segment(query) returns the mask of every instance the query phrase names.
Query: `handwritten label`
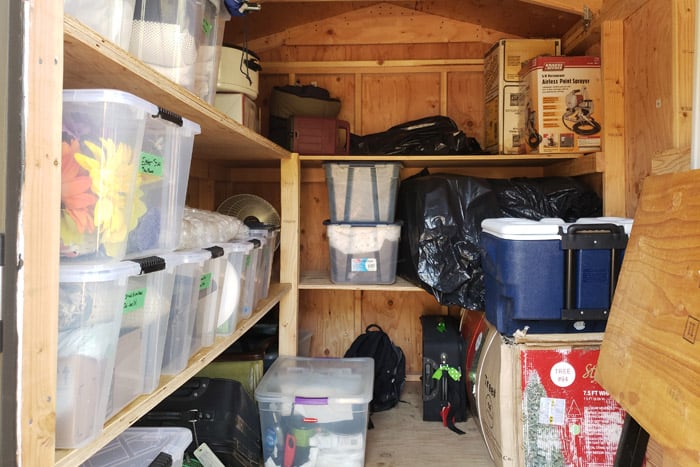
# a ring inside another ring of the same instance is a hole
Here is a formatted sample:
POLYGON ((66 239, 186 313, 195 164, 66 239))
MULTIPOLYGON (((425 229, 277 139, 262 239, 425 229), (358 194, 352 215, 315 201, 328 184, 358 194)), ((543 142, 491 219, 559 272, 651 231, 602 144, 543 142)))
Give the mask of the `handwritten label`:
POLYGON ((202 29, 205 34, 209 34, 213 28, 213 25, 207 20, 209 19, 204 18, 202 22, 202 29))
POLYGON ((144 152, 140 153, 139 168, 139 172, 143 174, 151 175, 155 176, 162 177, 163 173, 163 157, 156 155, 144 152))
POLYGON ((124 302, 123 313, 129 313, 143 308, 145 304, 146 293, 147 289, 145 288, 142 288, 129 291, 126 293, 124 302))
POLYGON ((200 278, 200 288, 199 286, 200 291, 203 290, 209 289, 211 286, 212 274, 210 273, 204 273, 200 278))

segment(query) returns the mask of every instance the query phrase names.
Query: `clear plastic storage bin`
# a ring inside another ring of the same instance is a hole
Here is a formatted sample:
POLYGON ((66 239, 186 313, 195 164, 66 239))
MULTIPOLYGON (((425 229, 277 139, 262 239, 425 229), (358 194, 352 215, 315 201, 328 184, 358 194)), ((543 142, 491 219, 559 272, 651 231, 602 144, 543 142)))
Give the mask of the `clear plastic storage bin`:
POLYGON ((100 263, 109 260, 119 261, 125 257, 128 232, 145 211, 134 209, 134 204, 143 202, 135 193, 136 177, 146 121, 158 111, 157 107, 133 95, 121 91, 96 89, 92 90, 63 90, 63 130, 61 180, 61 212, 60 253, 62 262, 100 263))
POLYGON ((205 0, 204 5, 202 26, 199 31, 202 37, 200 38, 195 72, 195 94, 213 106, 215 100, 218 74, 225 24, 231 17, 224 5, 222 0, 205 0))
POLYGON ((279 235, 280 231, 278 226, 263 226, 259 228, 249 228, 249 236, 263 240, 260 263, 260 269, 258 275, 259 280, 258 289, 259 293, 257 298, 262 299, 267 298, 270 285, 275 252, 278 245, 279 235))
POLYGON ((228 262, 223 283, 222 296, 220 302, 216 334, 227 336, 234 332, 240 319, 246 280, 246 275, 248 274, 249 266, 247 259, 253 247, 254 246, 248 242, 243 243, 229 243, 230 251, 228 258, 228 262))
POLYGON ((389 224, 337 224, 327 223, 327 231, 330 253, 330 273, 331 281, 335 283, 378 284, 390 284, 395 282, 398 250, 398 244, 400 239, 401 223, 389 224))
POLYGON ((399 182, 400 163, 346 162, 348 163, 324 163, 329 201, 330 219, 332 223, 351 222, 378 223, 390 223, 394 222, 399 182))
POLYGON ((162 255, 168 265, 171 261, 175 264, 173 292, 164 348, 161 374, 172 375, 177 374, 186 368, 189 359, 196 313, 204 264, 211 256, 210 252, 203 250, 185 250, 162 255))
POLYGON ((237 242, 248 243, 253 247, 248 251, 245 267, 247 271, 245 284, 243 293, 239 319, 246 319, 250 317, 258 301, 261 281, 259 277, 260 273, 260 266, 262 258, 262 250, 263 244, 261 239, 254 238, 247 235, 238 235, 233 239, 237 242))
POLYGON ((209 247, 204 249, 210 253, 210 258, 205 261, 199 287, 199 298, 195 318, 190 355, 193 355, 202 348, 212 345, 215 337, 219 306, 222 293, 223 280, 230 251, 230 247, 223 244, 209 247))
POLYGON ((192 441, 192 433, 190 429, 182 427, 130 427, 95 454, 81 466, 86 467, 121 467, 150 466, 157 456, 162 452, 170 455, 172 459, 172 467, 181 467, 183 463, 184 453, 186 449, 192 441))
POLYGON ((140 274, 129 278, 125 296, 111 393, 107 413, 109 417, 118 412, 139 395, 151 393, 159 384, 165 342, 175 275, 168 273, 164 258, 152 256, 133 260, 140 266, 140 274))
POLYGON ((139 221, 129 234, 126 253, 126 258, 150 255, 173 251, 179 244, 194 138, 201 131, 199 125, 163 109, 159 109, 157 117, 149 118, 146 124, 142 148, 139 158, 136 185, 137 197, 135 207, 139 221))
POLYGON ((140 270, 137 264, 119 262, 94 265, 60 265, 59 273, 58 343, 56 405, 56 448, 80 448, 101 433, 106 416, 108 398, 112 381, 117 346, 126 289, 129 276, 138 274, 140 270))
POLYGON ((204 0, 136 0, 129 49, 132 54, 177 84, 190 90, 194 91, 196 61, 204 10, 204 0))
POLYGON ((127 51, 129 47, 134 9, 134 0, 108 0, 104 1, 86 0, 64 0, 64 13, 74 17, 87 26, 110 41, 118 45, 127 51))
POLYGON ((279 356, 269 368, 255 390, 255 398, 259 406, 263 444, 263 457, 266 465, 282 465, 285 448, 290 441, 296 444, 294 465, 325 466, 337 465, 362 467, 364 462, 369 403, 372 397, 374 377, 374 360, 369 358, 328 359, 279 356))

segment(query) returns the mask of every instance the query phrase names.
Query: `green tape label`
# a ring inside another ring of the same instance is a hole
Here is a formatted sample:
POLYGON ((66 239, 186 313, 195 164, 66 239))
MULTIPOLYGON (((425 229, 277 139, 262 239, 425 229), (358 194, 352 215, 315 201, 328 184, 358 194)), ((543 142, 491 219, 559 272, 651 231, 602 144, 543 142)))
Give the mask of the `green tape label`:
POLYGON ((124 302, 123 313, 129 313, 143 308, 145 304, 146 293, 147 289, 145 288, 142 288, 129 291, 126 293, 124 302))
POLYGON ((213 26, 205 17, 202 22, 202 29, 205 34, 209 34, 213 28, 213 26))
POLYGON ((163 173, 163 157, 156 155, 144 152, 140 153, 139 168, 139 172, 143 174, 151 175, 155 176, 162 177, 163 173))
POLYGON ((212 274, 210 273, 206 273, 201 276, 200 281, 200 290, 205 290, 210 288, 211 284, 212 274))

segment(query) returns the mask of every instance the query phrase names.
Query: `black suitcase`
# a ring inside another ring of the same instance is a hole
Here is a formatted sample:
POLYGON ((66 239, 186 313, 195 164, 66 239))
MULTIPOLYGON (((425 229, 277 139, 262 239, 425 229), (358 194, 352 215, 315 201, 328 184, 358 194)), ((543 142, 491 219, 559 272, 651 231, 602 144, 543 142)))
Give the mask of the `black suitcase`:
POLYGON ((179 388, 139 420, 135 425, 164 427, 169 426, 187 427, 192 431, 193 441, 185 451, 191 455, 200 444, 206 443, 226 467, 259 467, 262 463, 262 453, 260 419, 258 410, 255 402, 238 381, 218 378, 194 377, 179 388))
POLYGON ((424 421, 441 421, 451 427, 453 423, 467 421, 467 406, 465 378, 466 351, 464 341, 459 331, 459 324, 457 320, 449 316, 439 315, 429 315, 420 317, 423 336, 422 348, 423 352, 422 392, 424 421), (442 418, 449 412, 450 416, 449 421, 442 418))

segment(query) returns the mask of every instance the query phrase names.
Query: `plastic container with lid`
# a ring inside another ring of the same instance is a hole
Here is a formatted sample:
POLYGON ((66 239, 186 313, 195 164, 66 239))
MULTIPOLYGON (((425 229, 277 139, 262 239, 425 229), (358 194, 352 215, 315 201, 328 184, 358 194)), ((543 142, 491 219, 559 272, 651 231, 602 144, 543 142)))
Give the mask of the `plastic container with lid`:
POLYGON ((205 0, 204 5, 202 26, 199 30, 201 37, 199 43, 195 72, 195 94, 213 106, 215 100, 219 65, 222 45, 226 22, 230 20, 231 16, 221 0, 205 0))
POLYGON ((151 256, 131 260, 140 266, 140 275, 130 277, 125 295, 112 386, 107 413, 108 418, 118 412, 139 395, 151 393, 158 385, 160 377, 174 282, 174 275, 168 272, 164 258, 151 256))
POLYGON ((240 319, 247 274, 248 274, 249 266, 247 259, 254 245, 248 242, 241 242, 237 243, 229 243, 230 251, 223 284, 218 316, 216 334, 225 336, 230 335, 235 330, 240 319))
POLYGON ((390 284, 395 282, 399 241, 402 223, 398 222, 393 224, 360 224, 346 223, 340 224, 326 223, 330 254, 330 277, 332 282, 337 283, 372 284, 390 284))
POLYGON ((175 250, 179 244, 194 138, 201 132, 200 125, 159 107, 158 114, 147 120, 142 147, 138 161, 136 184, 137 202, 136 206, 140 215, 134 228, 129 233, 126 254, 126 258, 158 254, 175 250))
POLYGON ((196 64, 198 47, 201 36, 199 30, 202 26, 205 0, 136 0, 129 48, 129 52, 174 82, 190 91, 194 90, 196 64))
POLYGON ((249 237, 262 239, 264 241, 262 247, 262 256, 260 262, 259 282, 258 286, 259 294, 259 299, 265 299, 268 295, 271 278, 275 252, 279 243, 280 226, 261 224, 259 226, 249 227, 249 237))
POLYGON ((245 267, 247 271, 241 306, 239 319, 246 319, 250 317, 258 302, 261 282, 259 276, 260 267, 262 256, 263 240, 261 239, 252 237, 246 234, 239 234, 233 240, 237 242, 248 243, 253 246, 248 252, 245 267))
POLYGON ((372 398, 374 378, 374 361, 370 358, 312 358, 279 356, 269 368, 255 390, 255 397, 260 411, 261 429, 263 436, 263 459, 275 461, 275 452, 284 452, 285 434, 292 434, 296 440, 296 448, 316 448, 316 465, 338 465, 363 467, 364 460, 369 403, 372 398))
POLYGON ((216 332, 218 313, 222 291, 223 281, 231 248, 225 244, 209 246, 203 250, 210 252, 210 258, 205 261, 199 287, 199 296, 193 329, 192 342, 190 352, 190 357, 202 348, 213 344, 216 332))
POLYGON ((102 263, 108 260, 119 261, 125 257, 128 231, 145 211, 133 207, 142 203, 140 196, 136 194, 136 178, 146 122, 153 115, 158 114, 158 107, 127 92, 105 89, 87 89, 83 90, 64 90, 62 126, 63 134, 61 176, 61 217, 60 250, 62 262, 102 263))
POLYGON ((200 284, 205 262, 211 258, 210 252, 205 250, 198 249, 194 250, 184 250, 162 255, 167 264, 175 263, 174 274, 175 275, 171 303, 171 307, 165 340, 161 373, 168 375, 178 374, 186 368, 189 359, 196 313, 199 300, 200 284))
POLYGON ((105 1, 85 0, 64 0, 64 13, 74 17, 110 41, 118 45, 126 51, 129 47, 134 9, 134 0, 109 0, 105 1))
POLYGON ((98 436, 102 429, 106 416, 108 398, 111 386, 125 294, 129 277, 139 274, 140 267, 130 261, 88 265, 60 265, 59 270, 58 345, 57 360, 56 419, 56 447, 61 448, 80 448, 98 436))
POLYGON ((82 467, 119 467, 150 466, 160 453, 167 453, 172 461, 171 467, 181 467, 183 463, 184 453, 186 449, 192 441, 192 433, 189 428, 179 427, 129 427, 84 463, 82 467))

